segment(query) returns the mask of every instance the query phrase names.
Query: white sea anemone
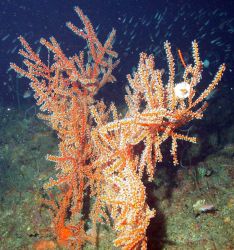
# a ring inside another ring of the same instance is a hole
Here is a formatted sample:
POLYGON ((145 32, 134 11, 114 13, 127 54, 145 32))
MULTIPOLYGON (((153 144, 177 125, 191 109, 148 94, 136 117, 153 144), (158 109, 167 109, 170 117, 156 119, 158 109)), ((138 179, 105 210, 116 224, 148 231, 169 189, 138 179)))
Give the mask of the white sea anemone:
POLYGON ((184 99, 188 97, 190 93, 190 85, 186 82, 180 82, 182 83, 178 83, 174 88, 175 96, 180 99, 184 99))

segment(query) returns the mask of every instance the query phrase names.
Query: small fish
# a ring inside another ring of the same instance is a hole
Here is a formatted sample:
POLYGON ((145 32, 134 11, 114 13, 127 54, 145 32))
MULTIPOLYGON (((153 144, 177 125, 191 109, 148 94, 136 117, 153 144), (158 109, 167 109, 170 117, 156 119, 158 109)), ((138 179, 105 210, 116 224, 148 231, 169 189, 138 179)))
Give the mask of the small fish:
POLYGON ((193 206, 193 210, 196 217, 203 213, 207 213, 214 212, 217 210, 213 204, 209 203, 208 203, 204 200, 198 200, 193 206))
POLYGON ((9 34, 5 35, 1 40, 2 41, 4 41, 11 35, 9 34))
POLYGON ((32 97, 33 93, 33 91, 31 90, 26 90, 23 95, 24 100, 25 99, 29 99, 28 98, 32 97))

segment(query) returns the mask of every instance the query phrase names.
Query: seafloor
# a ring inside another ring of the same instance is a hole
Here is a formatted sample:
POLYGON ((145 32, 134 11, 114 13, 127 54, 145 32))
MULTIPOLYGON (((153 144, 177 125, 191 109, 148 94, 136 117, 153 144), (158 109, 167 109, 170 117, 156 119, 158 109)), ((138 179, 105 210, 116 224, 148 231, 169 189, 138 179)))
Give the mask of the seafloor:
MULTIPOLYGON (((152 220, 148 231, 149 243, 149 249, 165 249, 169 250, 176 249, 219 249, 234 249, 233 231, 234 223, 234 192, 233 188, 234 168, 234 144, 230 143, 219 146, 214 134, 206 137, 214 148, 208 152, 202 152, 204 157, 193 160, 192 156, 201 154, 201 143, 191 147, 186 151, 187 158, 181 160, 181 167, 168 166, 165 159, 165 166, 157 168, 154 183, 146 183, 149 205, 157 209, 157 216, 152 220), (205 210, 206 206, 211 209, 205 210)), ((54 173, 53 164, 45 160, 45 155, 57 152, 57 142, 56 135, 40 120, 36 116, 17 111, 13 109, 9 110, 0 108, 0 185, 0 250, 32 249, 60 249, 49 229, 49 214, 40 199, 46 195, 42 187, 44 182, 54 173)), ((106 250, 115 249, 112 245, 114 234, 109 228, 101 226, 97 246, 85 246, 84 249, 101 249, 106 250)), ((229 130, 234 131, 233 125, 229 130)))

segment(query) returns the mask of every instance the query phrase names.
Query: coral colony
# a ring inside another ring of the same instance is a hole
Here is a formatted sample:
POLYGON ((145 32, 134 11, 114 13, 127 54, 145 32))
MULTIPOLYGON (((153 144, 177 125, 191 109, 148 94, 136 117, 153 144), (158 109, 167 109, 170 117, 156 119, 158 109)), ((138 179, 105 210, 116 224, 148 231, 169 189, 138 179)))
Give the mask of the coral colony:
POLYGON ((170 43, 166 41, 164 47, 168 64, 169 78, 167 82, 163 83, 161 70, 155 68, 154 56, 141 53, 137 71, 132 75, 127 75, 128 84, 125 99, 128 108, 126 114, 122 118, 113 102, 108 108, 104 102, 94 98, 98 91, 105 84, 116 80, 112 73, 119 62, 116 58, 118 54, 111 49, 116 30, 112 30, 104 45, 99 41, 89 19, 77 6, 75 10, 84 24, 84 28, 80 29, 68 21, 67 25, 74 33, 87 41, 89 56, 83 50, 69 58, 64 54, 55 38, 51 37, 48 41, 42 38, 40 42, 53 54, 53 61, 48 67, 31 48, 23 37, 19 38, 23 48, 19 52, 24 58, 24 68, 20 68, 12 62, 11 67, 18 73, 30 79, 32 88, 35 92, 35 98, 42 112, 39 116, 48 121, 59 137, 59 155, 48 155, 47 159, 56 163, 57 176, 44 185, 50 194, 52 187, 56 187, 59 191, 57 196, 48 195, 49 199, 45 201, 52 211, 52 227, 59 245, 72 249, 80 249, 87 241, 94 244, 97 237, 97 223, 108 223, 116 232, 116 238, 112 244, 123 249, 147 249, 147 241, 146 230, 150 223, 150 219, 155 216, 155 210, 150 209, 146 201, 146 192, 142 177, 147 176, 148 180, 152 181, 157 163, 163 160, 161 145, 165 140, 171 140, 171 153, 174 165, 178 164, 177 155, 177 140, 183 140, 195 142, 196 138, 178 133, 177 129, 194 119, 201 119, 207 106, 205 99, 217 85, 221 78, 225 69, 225 64, 221 65, 213 80, 200 95, 195 92, 196 85, 200 82, 203 66, 199 56, 198 45, 195 40, 192 44, 192 52, 193 64, 186 64, 180 51, 179 55, 181 62, 184 67, 184 72, 180 83, 175 83, 175 65, 170 43), (84 208, 84 203, 86 199, 90 199, 89 216, 84 208), (87 223, 87 215, 91 223, 87 223))

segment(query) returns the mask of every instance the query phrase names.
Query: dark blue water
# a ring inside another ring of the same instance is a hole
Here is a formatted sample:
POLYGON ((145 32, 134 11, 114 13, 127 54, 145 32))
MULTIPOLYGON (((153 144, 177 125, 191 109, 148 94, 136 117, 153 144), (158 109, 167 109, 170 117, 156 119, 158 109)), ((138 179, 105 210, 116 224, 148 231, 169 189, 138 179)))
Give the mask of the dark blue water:
POLYGON ((122 0, 118 1, 108 0, 91 1, 43 0, 38 1, 26 0, 2 0, 0 6, 0 104, 4 106, 17 106, 19 101, 25 103, 23 96, 28 87, 28 81, 23 78, 16 78, 15 72, 9 70, 9 62, 15 62, 21 65, 21 59, 17 52, 20 47, 17 37, 20 35, 24 36, 34 49, 39 52, 43 51, 39 42, 40 37, 48 38, 53 35, 60 43, 65 53, 71 55, 83 48, 86 44, 82 39, 76 36, 66 27, 65 23, 70 20, 79 27, 84 27, 73 9, 77 4, 90 19, 96 29, 100 40, 104 42, 113 27, 117 30, 117 35, 114 48, 119 54, 121 62, 115 73, 118 83, 109 85, 101 91, 100 95, 117 102, 122 102, 126 83, 126 74, 131 73, 133 68, 138 63, 139 53, 143 51, 155 54, 158 68, 164 67, 165 57, 162 44, 168 39, 172 44, 175 55, 177 55, 177 48, 181 49, 188 63, 191 51, 191 43, 195 38, 199 43, 200 51, 202 60, 209 63, 203 78, 207 85, 221 63, 225 62, 228 68, 224 75, 223 82, 219 87, 223 93, 228 92, 230 96, 234 92, 233 69, 233 45, 234 21, 232 1, 184 1, 122 0))

